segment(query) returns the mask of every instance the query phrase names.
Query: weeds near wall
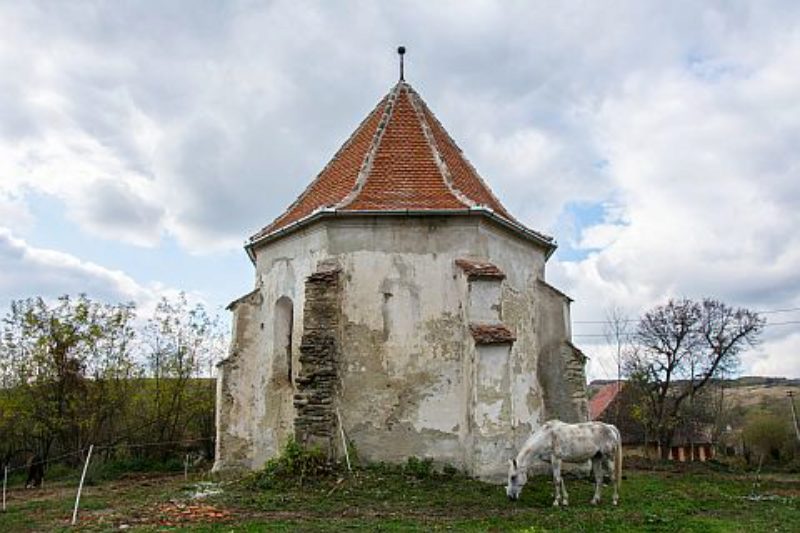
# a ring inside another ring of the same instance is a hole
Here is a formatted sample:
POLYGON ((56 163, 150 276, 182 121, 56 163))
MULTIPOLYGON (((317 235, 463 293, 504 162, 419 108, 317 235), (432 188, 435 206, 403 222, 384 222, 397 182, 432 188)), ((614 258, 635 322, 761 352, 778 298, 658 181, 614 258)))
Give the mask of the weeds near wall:
POLYGON ((412 456, 408 457, 407 461, 403 468, 404 473, 412 477, 419 479, 426 479, 431 477, 434 472, 433 465, 433 460, 429 458, 422 459, 412 456))
POLYGON ((325 453, 319 448, 305 449, 294 440, 290 440, 286 445, 279 456, 268 461, 262 471, 255 474, 252 480, 252 487, 257 488, 274 488, 284 486, 301 486, 307 482, 330 477, 335 471, 335 466, 329 462, 325 453))

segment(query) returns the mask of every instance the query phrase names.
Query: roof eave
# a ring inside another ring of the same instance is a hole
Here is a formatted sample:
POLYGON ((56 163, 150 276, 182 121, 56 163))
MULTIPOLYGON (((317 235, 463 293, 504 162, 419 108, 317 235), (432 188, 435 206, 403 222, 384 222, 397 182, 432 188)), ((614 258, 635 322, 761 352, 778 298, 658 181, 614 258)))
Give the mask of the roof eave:
POLYGON ((305 227, 310 225, 320 219, 331 217, 391 216, 423 217, 428 216, 481 216, 489 219, 522 237, 537 244, 545 249, 545 258, 549 259, 558 246, 553 238, 540 233, 513 222, 499 215, 492 210, 481 205, 463 209, 410 209, 388 210, 364 210, 352 211, 329 208, 317 210, 309 215, 275 231, 253 237, 244 246, 252 262, 255 263, 255 248, 278 239, 305 227))

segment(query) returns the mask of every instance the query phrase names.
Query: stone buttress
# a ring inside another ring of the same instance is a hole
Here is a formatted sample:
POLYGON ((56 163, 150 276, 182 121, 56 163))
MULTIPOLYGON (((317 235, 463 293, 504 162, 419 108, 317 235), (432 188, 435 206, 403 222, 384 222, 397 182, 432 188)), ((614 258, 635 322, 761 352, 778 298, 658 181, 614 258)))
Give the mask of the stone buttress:
POLYGON ((341 270, 336 266, 316 272, 308 277, 305 286, 305 301, 303 319, 303 334, 299 349, 301 368, 295 380, 296 390, 294 401, 296 416, 294 425, 296 441, 305 447, 318 447, 325 451, 329 458, 333 458, 335 451, 335 432, 337 427, 336 402, 339 381, 338 368, 340 345, 341 293, 340 278, 341 270))

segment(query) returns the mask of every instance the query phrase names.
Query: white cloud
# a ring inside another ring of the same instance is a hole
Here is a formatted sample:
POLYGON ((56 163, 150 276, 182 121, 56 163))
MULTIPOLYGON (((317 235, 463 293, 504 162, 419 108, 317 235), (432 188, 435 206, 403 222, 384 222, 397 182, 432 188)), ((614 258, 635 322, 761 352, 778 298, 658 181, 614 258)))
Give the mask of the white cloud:
POLYGON ((0 308, 5 308, 11 300, 37 296, 52 298, 65 294, 85 293, 93 298, 112 303, 133 301, 143 308, 150 310, 161 296, 175 295, 177 291, 157 284, 151 285, 142 285, 125 273, 117 270, 112 270, 91 262, 84 261, 72 255, 54 250, 32 247, 23 240, 16 237, 7 229, 0 227, 0 270, 3 274, 0 278, 0 294, 4 298, 0 302, 0 308))
POLYGON ((28 229, 33 225, 34 221, 33 217, 24 201, 17 194, 11 193, 5 193, 0 186, 0 219, 7 225, 20 231, 28 229))
MULTIPOLYGON (((768 340, 756 349, 743 355, 743 365, 748 375, 777 376, 790 376, 795 377, 800 376, 800 357, 798 357, 798 346, 800 346, 800 332, 791 331, 786 337, 781 335, 772 340, 768 340)), ((777 325, 775 329, 779 329, 782 327, 777 325)))
MULTIPOLYGON (((25 197, 42 192, 63 202, 67 216, 88 234, 150 247, 172 237, 192 253, 238 247, 248 233, 267 223, 293 200, 396 78, 395 45, 408 45, 406 74, 507 206, 519 219, 564 241, 560 224, 566 204, 577 202, 607 206, 607 218, 582 229, 574 245, 590 253, 580 261, 550 262, 548 276, 576 298, 575 319, 597 319, 610 302, 638 312, 671 296, 710 296, 763 310, 800 305, 800 157, 795 146, 800 135, 800 35, 800 3, 787 1, 699 5, 678 2, 552 3, 414 2, 325 4, 281 1, 269 3, 53 4, 9 3, 0 8, 0 71, 15 75, 0 77, 0 217, 18 234, 31 222, 25 197)), ((764 344, 783 354, 799 342, 788 327, 764 344)))
MULTIPOLYGON (((728 59, 726 69, 706 65, 633 73, 624 80, 619 91, 602 103, 592 123, 593 133, 608 164, 607 171, 624 208, 626 224, 609 228, 605 223, 583 229, 581 246, 598 249, 583 260, 552 265, 554 273, 578 298, 576 318, 603 317, 602 308, 614 302, 637 312, 673 296, 711 297, 761 310, 800 306, 800 191, 800 156, 790 140, 800 137, 800 105, 794 95, 800 93, 800 78, 784 75, 800 62, 800 37, 795 31, 775 31, 762 41, 750 41, 751 52, 739 61, 728 59)), ((800 366, 793 355, 800 347, 797 328, 768 329, 769 337, 756 356, 746 358, 745 372, 786 372, 800 376, 800 366)))

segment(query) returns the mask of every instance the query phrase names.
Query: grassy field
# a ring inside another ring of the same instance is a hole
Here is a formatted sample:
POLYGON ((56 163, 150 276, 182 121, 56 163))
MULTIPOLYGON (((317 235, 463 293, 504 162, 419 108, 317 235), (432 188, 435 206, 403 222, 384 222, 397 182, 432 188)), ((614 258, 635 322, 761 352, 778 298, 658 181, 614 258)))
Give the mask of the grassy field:
MULTIPOLYGON (((377 531, 420 531, 441 530, 496 531, 800 531, 800 480, 796 474, 764 475, 754 492, 753 477, 697 468, 686 470, 628 470, 623 484, 620 507, 611 507, 607 497, 598 508, 588 504, 593 488, 587 479, 567 479, 571 503, 570 508, 551 508, 551 485, 545 477, 533 477, 519 502, 507 501, 503 488, 471 480, 457 474, 414 475, 396 468, 375 467, 301 486, 259 486, 254 478, 220 483, 203 482, 198 476, 185 482, 182 474, 140 474, 87 486, 82 500, 79 531, 143 530, 214 531, 340 531, 346 529, 377 531)), ((49 483, 44 489, 27 491, 17 486, 9 491, 8 511, 0 516, 0 531, 45 531, 68 530, 75 485, 71 482, 49 483)), ((610 496, 610 487, 605 487, 604 496, 610 496)))

